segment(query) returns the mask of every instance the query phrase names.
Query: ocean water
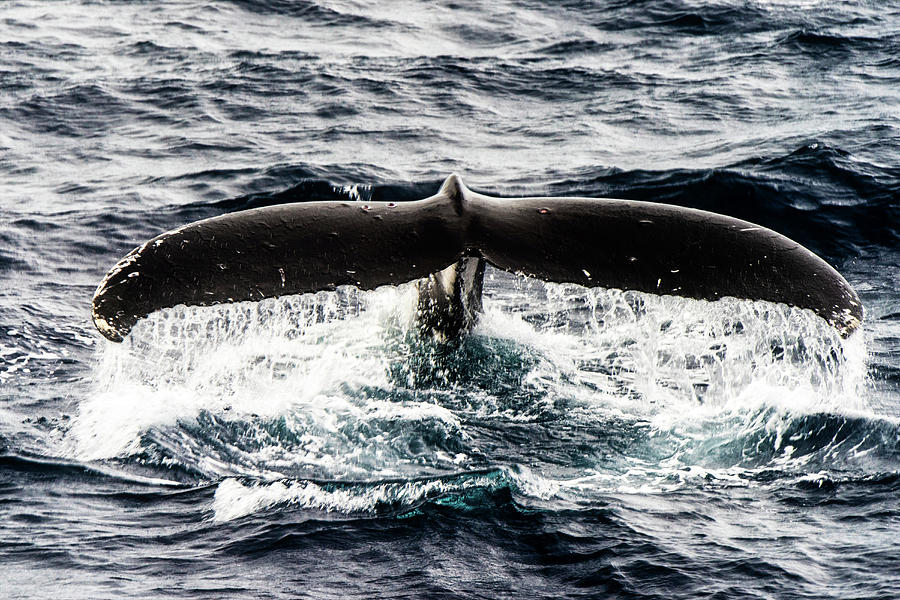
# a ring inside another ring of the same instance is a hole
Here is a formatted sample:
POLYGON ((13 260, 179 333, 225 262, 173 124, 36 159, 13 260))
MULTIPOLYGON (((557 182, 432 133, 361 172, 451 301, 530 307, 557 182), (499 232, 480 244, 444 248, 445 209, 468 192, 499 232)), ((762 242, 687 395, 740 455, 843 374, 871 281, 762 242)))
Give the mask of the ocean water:
POLYGON ((892 598, 900 596, 900 8, 897 2, 791 0, 547 2, 515 0, 482 3, 327 0, 6 1, 0 7, 0 596, 6 598, 892 598), (747 219, 782 232, 828 259, 860 293, 867 314, 860 330, 845 341, 813 314, 780 305, 731 299, 710 302, 544 283, 489 269, 483 318, 472 334, 450 346, 423 341, 409 331, 414 290, 408 283, 363 293, 355 289, 216 307, 167 309, 142 321, 123 344, 110 344, 92 328, 89 299, 104 273, 136 244, 189 221, 255 206, 322 199, 403 201, 431 195, 454 170, 475 190, 496 195, 572 195, 632 198, 696 207, 747 219))

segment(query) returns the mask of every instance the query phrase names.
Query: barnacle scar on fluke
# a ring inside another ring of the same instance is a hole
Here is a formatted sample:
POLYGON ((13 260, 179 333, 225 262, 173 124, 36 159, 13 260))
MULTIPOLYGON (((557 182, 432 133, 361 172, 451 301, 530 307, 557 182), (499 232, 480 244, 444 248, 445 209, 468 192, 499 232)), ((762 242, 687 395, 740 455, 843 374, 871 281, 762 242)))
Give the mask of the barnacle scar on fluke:
POLYGON ((132 251, 114 266, 100 284, 93 298, 92 315, 98 330, 111 341, 121 341, 139 319, 159 309, 180 305, 207 305, 334 289, 344 284, 366 289, 418 280, 420 327, 440 338, 455 337, 471 327, 480 309, 484 264, 549 281, 616 288, 710 300, 728 296, 777 302, 812 310, 847 337, 860 324, 863 312, 857 293, 835 269, 803 246, 765 227, 714 213, 657 203, 601 198, 559 197, 497 198, 471 192, 455 174, 449 176, 434 196, 409 202, 320 201, 265 207, 205 219, 162 234, 132 251))

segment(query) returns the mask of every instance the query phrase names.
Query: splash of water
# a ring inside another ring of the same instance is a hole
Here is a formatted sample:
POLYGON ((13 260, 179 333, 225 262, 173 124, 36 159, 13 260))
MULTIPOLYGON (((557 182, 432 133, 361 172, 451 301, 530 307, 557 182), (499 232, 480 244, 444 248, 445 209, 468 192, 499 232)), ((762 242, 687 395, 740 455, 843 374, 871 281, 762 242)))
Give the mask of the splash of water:
POLYGON ((338 291, 226 306, 165 309, 140 323, 123 345, 103 345, 94 374, 94 394, 83 402, 67 437, 71 455, 82 460, 113 458, 167 469, 174 465, 201 480, 221 480, 214 514, 222 519, 283 504, 349 512, 396 502, 410 504, 448 490, 446 476, 500 468, 519 493, 586 501, 610 490, 668 489, 711 477, 723 482, 747 482, 748 474, 763 468, 805 468, 864 455, 880 442, 851 425, 872 416, 865 402, 865 346, 861 334, 844 340, 811 313, 768 303, 728 299, 712 302, 540 282, 491 271, 486 282, 485 314, 473 335, 449 345, 420 339, 410 325, 415 307, 413 286, 386 287, 369 293, 346 287, 338 291), (535 437, 567 433, 543 455, 516 436, 521 430, 535 437), (321 481, 348 482, 344 487, 323 489, 321 481), (535 473, 521 474, 529 460, 535 473))

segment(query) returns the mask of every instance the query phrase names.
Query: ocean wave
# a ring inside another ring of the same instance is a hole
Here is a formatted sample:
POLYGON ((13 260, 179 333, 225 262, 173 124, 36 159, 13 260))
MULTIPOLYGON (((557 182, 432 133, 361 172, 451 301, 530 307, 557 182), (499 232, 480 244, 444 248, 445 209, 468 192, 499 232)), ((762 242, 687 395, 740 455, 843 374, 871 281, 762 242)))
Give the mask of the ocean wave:
POLYGON ((900 45, 900 38, 894 36, 874 37, 855 35, 845 35, 807 30, 800 30, 789 33, 777 41, 778 45, 805 52, 821 57, 823 53, 842 53, 857 52, 868 53, 883 52, 887 55, 896 53, 897 49, 900 45))
POLYGON ((212 506, 214 521, 227 521, 274 508, 296 508, 348 514, 367 513, 402 515, 413 510, 425 501, 445 505, 460 507, 470 504, 478 505, 477 499, 485 492, 495 492, 499 489, 512 485, 513 480, 505 470, 483 472, 472 472, 432 479, 407 480, 363 483, 299 481, 251 482, 247 484, 235 479, 226 479, 218 484, 212 506))
POLYGON ((343 27, 380 28, 390 26, 390 22, 375 19, 345 10, 343 11, 323 5, 317 2, 305 0, 301 1, 289 0, 228 0, 228 3, 248 12, 269 15, 274 15, 305 19, 317 26, 326 27, 343 27))

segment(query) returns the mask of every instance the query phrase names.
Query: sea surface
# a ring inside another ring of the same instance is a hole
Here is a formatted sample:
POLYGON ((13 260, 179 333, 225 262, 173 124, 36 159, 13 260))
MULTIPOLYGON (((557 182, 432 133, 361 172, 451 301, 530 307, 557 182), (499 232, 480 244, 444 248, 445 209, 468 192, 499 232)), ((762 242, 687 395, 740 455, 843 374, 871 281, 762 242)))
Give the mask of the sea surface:
POLYGON ((343 0, 3 1, 0 5, 0 598, 445 598, 886 599, 900 597, 900 2, 890 1, 749 0, 412 2, 343 0), (852 283, 866 306, 863 326, 846 340, 810 312, 749 300, 702 301, 544 283, 491 269, 486 276, 485 314, 472 334, 452 345, 421 340, 410 328, 413 285, 355 289, 216 307, 167 309, 142 320, 123 344, 108 343, 92 326, 89 300, 105 272, 128 251, 168 228, 247 207, 320 199, 405 201, 431 195, 452 171, 478 191, 495 195, 575 195, 643 199, 717 211, 779 230, 824 257, 852 283))

